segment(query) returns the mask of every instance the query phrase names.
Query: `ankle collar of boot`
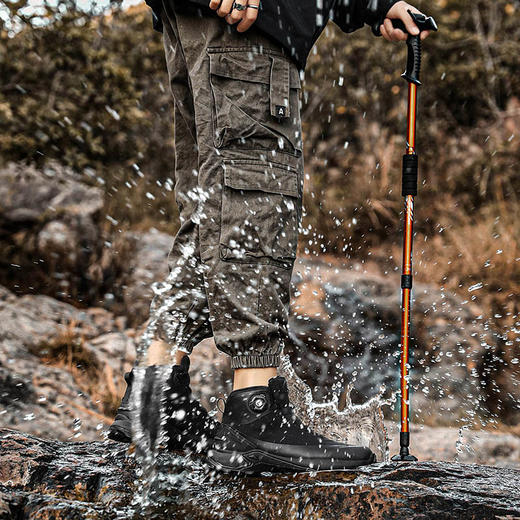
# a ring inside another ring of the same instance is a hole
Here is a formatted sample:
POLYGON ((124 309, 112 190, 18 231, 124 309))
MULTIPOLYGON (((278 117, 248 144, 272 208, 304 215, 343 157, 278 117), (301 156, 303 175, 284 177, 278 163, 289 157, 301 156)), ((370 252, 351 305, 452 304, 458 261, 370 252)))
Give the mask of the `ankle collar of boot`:
POLYGON ((241 396, 247 394, 251 392, 262 391, 269 391, 268 386, 250 386, 252 387, 240 388, 242 389, 233 390, 228 397, 228 399, 237 396, 241 396))
POLYGON ((247 422, 256 418, 266 412, 272 407, 273 400, 268 386, 254 386, 233 391, 228 397, 225 407, 224 414, 224 418, 233 421, 247 422))
POLYGON ((168 384, 170 388, 178 393, 191 393, 190 382, 190 377, 185 367, 182 364, 173 366, 169 377, 168 378, 168 384))

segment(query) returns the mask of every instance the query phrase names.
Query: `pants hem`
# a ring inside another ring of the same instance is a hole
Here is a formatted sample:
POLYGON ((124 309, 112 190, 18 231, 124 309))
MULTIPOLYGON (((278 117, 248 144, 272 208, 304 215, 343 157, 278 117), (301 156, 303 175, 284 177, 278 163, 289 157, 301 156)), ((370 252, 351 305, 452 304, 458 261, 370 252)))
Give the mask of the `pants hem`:
POLYGON ((280 364, 280 354, 266 354, 264 355, 243 355, 233 356, 231 360, 231 369, 248 368, 257 368, 278 367, 280 364))

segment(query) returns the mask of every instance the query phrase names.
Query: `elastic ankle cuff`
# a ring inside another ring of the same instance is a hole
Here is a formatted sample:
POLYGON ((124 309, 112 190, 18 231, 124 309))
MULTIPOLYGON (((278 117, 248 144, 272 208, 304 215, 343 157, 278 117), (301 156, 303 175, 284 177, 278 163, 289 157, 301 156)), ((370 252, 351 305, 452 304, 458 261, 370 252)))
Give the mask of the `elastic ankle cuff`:
POLYGON ((231 360, 231 369, 248 368, 257 368, 278 367, 280 364, 280 354, 266 354, 264 355, 245 355, 233 356, 231 360))

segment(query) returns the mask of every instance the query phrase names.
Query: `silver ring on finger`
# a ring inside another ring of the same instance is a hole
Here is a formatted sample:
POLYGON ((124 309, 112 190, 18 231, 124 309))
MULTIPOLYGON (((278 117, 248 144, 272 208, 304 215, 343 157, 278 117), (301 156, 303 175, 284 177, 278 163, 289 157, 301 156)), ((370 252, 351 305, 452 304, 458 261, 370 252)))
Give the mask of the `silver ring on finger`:
POLYGON ((234 10, 235 9, 239 11, 243 11, 247 8, 246 5, 238 3, 236 1, 233 3, 232 10, 234 10))

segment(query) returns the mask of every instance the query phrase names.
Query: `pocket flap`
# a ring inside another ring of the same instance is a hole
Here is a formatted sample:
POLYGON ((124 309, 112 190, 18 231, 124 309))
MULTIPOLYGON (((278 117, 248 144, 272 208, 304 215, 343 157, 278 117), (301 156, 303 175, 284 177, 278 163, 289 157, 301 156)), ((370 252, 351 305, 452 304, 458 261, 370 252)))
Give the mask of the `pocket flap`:
MULTIPOLYGON (((239 51, 208 51, 210 59, 210 73, 234 79, 270 84, 271 72, 271 63, 270 54, 266 53, 262 54, 254 53, 250 50, 244 49, 239 51)), ((289 77, 291 88, 301 88, 301 84, 297 68, 291 64, 289 77)), ((288 58, 280 57, 279 59, 289 60, 288 58)))
POLYGON ((232 161, 224 161, 224 184, 228 187, 240 190, 257 190, 272 193, 282 194, 298 198, 299 194, 298 176, 296 171, 288 167, 268 162, 256 162, 244 160, 234 160, 232 161))

